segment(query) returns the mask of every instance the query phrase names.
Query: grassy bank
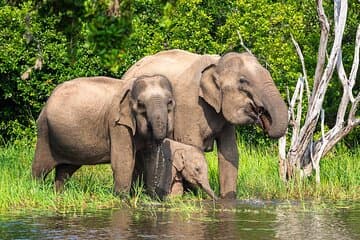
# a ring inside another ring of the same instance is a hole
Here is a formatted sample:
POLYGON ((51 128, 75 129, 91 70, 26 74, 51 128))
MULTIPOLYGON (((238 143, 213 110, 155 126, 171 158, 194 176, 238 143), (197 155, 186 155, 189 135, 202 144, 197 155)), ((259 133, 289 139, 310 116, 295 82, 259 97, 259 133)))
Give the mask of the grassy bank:
MULTIPOLYGON (((91 209, 128 206, 136 207, 152 201, 144 194, 141 186, 137 186, 134 195, 125 200, 121 200, 112 194, 113 183, 110 165, 86 166, 81 168, 66 185, 66 191, 62 194, 55 194, 53 186, 53 172, 43 184, 31 180, 31 163, 34 152, 34 146, 26 141, 20 141, 15 144, 0 148, 0 211, 17 210, 29 210, 34 209, 43 210, 48 209, 61 212, 80 211, 91 209)), ((241 157, 238 179, 238 199, 245 199, 316 199, 339 200, 351 199, 360 200, 360 151, 350 152, 343 149, 338 149, 321 162, 321 185, 316 187, 314 180, 310 178, 299 184, 289 183, 286 187, 278 176, 276 149, 260 149, 248 148, 244 142, 239 142, 239 149, 241 157)), ((214 190, 218 192, 217 166, 216 153, 208 153, 207 157, 209 164, 210 183, 214 190)), ((183 199, 175 199, 168 202, 170 206, 189 208, 191 204, 184 203, 183 199)), ((189 195, 185 196, 186 202, 196 201, 206 195, 189 195)))

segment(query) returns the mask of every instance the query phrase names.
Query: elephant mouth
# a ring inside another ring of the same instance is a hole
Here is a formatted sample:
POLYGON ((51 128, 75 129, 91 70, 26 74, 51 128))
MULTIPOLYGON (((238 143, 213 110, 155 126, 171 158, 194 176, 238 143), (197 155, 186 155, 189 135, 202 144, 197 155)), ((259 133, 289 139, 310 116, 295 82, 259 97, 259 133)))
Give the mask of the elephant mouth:
POLYGON ((266 132, 268 131, 271 125, 271 120, 270 116, 269 116, 266 114, 261 114, 260 116, 259 114, 258 121, 259 121, 261 126, 264 130, 266 132))
POLYGON ((262 107, 254 106, 253 104, 252 108, 253 112, 254 113, 253 118, 256 124, 260 125, 261 128, 266 132, 268 131, 271 125, 271 118, 268 112, 262 107))

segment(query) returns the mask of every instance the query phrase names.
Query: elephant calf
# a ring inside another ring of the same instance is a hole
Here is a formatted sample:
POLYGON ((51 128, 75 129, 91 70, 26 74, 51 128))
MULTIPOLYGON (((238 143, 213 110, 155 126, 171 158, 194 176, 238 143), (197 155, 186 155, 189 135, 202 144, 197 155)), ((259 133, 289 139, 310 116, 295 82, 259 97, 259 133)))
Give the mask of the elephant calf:
POLYGON ((55 168, 55 186, 58 191, 63 187, 64 181, 83 165, 89 165, 105 163, 110 163, 113 171, 116 193, 129 192, 135 161, 135 151, 150 143, 160 144, 165 137, 172 133, 174 103, 171 84, 166 77, 158 75, 141 76, 128 82, 106 77, 78 78, 59 85, 53 92, 41 112, 37 122, 38 131, 35 155, 32 166, 32 176, 37 179, 45 178, 50 171, 55 168))
POLYGON ((142 174, 145 181, 145 187, 150 195, 156 195, 162 199, 167 195, 183 195, 183 187, 182 183, 184 179, 194 187, 198 186, 204 190, 208 195, 214 199, 217 199, 209 184, 207 163, 203 153, 199 148, 181 143, 170 139, 166 138, 161 145, 161 154, 157 148, 145 149, 141 152, 142 154, 141 158, 137 157, 137 171, 134 177, 135 178, 142 174), (143 162, 139 163, 140 158, 143 162))

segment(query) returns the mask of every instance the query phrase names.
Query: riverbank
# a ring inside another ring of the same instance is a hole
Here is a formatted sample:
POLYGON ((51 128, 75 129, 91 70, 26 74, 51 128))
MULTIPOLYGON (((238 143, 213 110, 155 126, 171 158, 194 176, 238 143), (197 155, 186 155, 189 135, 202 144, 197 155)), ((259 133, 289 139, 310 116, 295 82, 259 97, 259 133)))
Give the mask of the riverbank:
MULTIPOLYGON (((31 164, 34 152, 34 144, 24 140, 0 148, 0 211, 43 210, 48 210, 60 212, 79 212, 87 210, 128 206, 136 208, 145 204, 151 206, 154 201, 144 194, 141 186, 135 187, 134 194, 127 199, 121 200, 112 194, 113 183, 110 165, 84 166, 76 173, 66 185, 64 193, 56 194, 53 186, 54 172, 50 174, 45 182, 40 183, 31 180, 31 164)), ((276 149, 260 149, 248 148, 244 142, 239 142, 240 162, 238 180, 238 199, 269 199, 284 200, 288 199, 303 200, 360 200, 360 153, 359 149, 351 152, 341 148, 335 150, 321 162, 321 184, 317 187, 314 179, 310 178, 298 184, 292 182, 285 186, 278 174, 276 149)), ((194 202, 207 197, 202 193, 197 194, 188 194, 182 198, 176 198, 166 202, 165 207, 190 210, 194 208, 194 202)), ((217 162, 215 153, 208 153, 207 157, 209 164, 210 185, 218 194, 217 162)))

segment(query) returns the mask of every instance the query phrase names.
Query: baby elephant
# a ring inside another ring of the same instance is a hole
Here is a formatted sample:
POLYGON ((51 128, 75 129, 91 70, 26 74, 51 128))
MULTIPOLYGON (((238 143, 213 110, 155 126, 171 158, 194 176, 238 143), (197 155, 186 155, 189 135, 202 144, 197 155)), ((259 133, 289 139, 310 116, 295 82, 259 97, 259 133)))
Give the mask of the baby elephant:
POLYGON ((37 122, 38 131, 35 155, 32 166, 33 177, 40 179, 45 177, 55 167, 55 185, 58 192, 63 187, 64 181, 83 165, 89 165, 105 163, 111 163, 114 178, 116 194, 122 192, 127 193, 130 189, 135 160, 135 151, 150 143, 160 144, 164 138, 172 133, 174 104, 171 85, 166 77, 159 75, 141 76, 130 82, 104 77, 80 78, 65 82, 57 87, 53 92, 41 112, 37 122))
POLYGON ((162 145, 163 154, 166 161, 170 161, 172 164, 171 176, 169 184, 169 195, 178 195, 183 193, 182 180, 184 179, 194 186, 198 186, 202 188, 212 199, 217 199, 214 193, 209 184, 207 163, 203 152, 199 149, 193 146, 188 145, 166 138, 162 145))

